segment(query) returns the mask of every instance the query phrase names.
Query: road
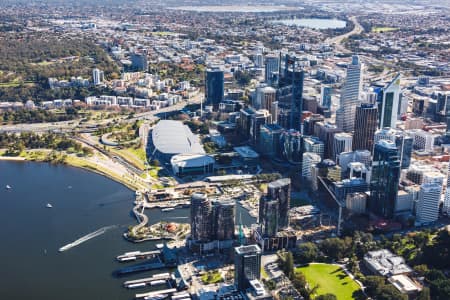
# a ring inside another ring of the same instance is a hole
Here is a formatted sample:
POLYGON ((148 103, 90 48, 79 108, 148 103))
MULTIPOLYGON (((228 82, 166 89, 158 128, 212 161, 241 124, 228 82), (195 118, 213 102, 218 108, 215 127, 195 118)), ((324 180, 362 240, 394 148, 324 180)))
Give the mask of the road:
POLYGON ((324 43, 335 46, 335 50, 344 53, 352 53, 342 45, 342 40, 346 39, 352 35, 360 34, 364 31, 363 27, 360 25, 355 15, 349 18, 349 20, 353 22, 355 26, 353 30, 345 34, 327 39, 324 43))
MULTIPOLYGON (((83 129, 79 129, 80 124, 79 120, 71 120, 73 121, 68 121, 45 123, 22 124, 6 125, 0 125, 0 132, 9 132, 13 133, 28 132, 35 132, 39 133, 51 131, 67 132, 78 131, 83 131, 83 129)), ((136 120, 145 119, 151 121, 155 121, 159 119, 158 114, 170 112, 182 109, 184 107, 188 104, 197 104, 201 102, 204 96, 200 94, 190 99, 188 102, 183 101, 175 105, 163 108, 159 110, 155 110, 141 113, 137 114, 132 118, 128 118, 128 114, 121 117, 121 120, 127 122, 133 122, 136 120)), ((112 119, 106 119, 99 121, 95 124, 106 124, 114 121, 112 119)))

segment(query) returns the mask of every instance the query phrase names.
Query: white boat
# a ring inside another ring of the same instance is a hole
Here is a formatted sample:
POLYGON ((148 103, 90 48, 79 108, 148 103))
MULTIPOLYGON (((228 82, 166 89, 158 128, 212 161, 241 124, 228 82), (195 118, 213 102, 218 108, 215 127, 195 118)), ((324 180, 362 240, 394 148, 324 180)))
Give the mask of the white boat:
POLYGON ((156 248, 158 249, 162 249, 164 246, 164 244, 160 243, 161 244, 156 244, 156 248))
POLYGON ((170 207, 168 208, 164 208, 160 210, 164 212, 175 210, 174 209, 176 208, 170 207))
POLYGON ((48 203, 46 205, 47 208, 52 208, 53 207, 52 204, 48 203))
POLYGON ((12 187, 10 185, 6 185, 6 189, 11 189, 12 187))

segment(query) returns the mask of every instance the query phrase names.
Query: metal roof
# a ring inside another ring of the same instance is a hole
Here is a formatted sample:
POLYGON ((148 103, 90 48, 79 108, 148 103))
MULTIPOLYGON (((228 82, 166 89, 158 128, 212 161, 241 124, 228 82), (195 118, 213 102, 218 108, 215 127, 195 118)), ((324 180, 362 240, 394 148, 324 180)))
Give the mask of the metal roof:
POLYGON ((205 154, 205 152, 198 137, 192 133, 188 126, 184 125, 181 121, 162 120, 153 128, 152 134, 153 144, 159 152, 166 154, 205 154))

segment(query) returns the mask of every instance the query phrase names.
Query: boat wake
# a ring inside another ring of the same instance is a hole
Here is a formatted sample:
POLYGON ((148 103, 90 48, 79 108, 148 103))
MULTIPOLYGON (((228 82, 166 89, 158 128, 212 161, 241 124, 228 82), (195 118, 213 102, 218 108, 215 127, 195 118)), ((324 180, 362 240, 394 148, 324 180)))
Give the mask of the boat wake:
POLYGON ((106 226, 99 229, 95 231, 85 235, 82 237, 78 239, 73 242, 63 246, 57 251, 62 252, 63 252, 68 250, 81 244, 91 239, 103 234, 107 231, 113 228, 117 227, 117 225, 112 225, 110 226, 106 226))

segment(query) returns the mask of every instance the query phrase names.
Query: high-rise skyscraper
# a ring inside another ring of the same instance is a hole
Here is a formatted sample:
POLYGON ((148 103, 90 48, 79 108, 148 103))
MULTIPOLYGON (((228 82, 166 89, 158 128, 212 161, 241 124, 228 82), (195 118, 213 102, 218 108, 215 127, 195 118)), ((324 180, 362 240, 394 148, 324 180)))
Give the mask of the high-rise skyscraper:
POLYGON ((373 104, 366 104, 364 103, 356 108, 355 123, 354 129, 353 144, 353 150, 367 150, 372 151, 374 143, 374 134, 377 129, 377 125, 378 111, 377 106, 373 104))
POLYGON ((271 110, 272 106, 272 105, 276 100, 276 91, 274 88, 267 86, 259 86, 256 88, 254 101, 252 101, 252 104, 253 108, 258 109, 262 109, 271 110))
POLYGON ((353 138, 351 134, 347 133, 343 132, 345 133, 336 133, 333 138, 332 159, 336 161, 337 161, 337 157, 340 153, 344 152, 348 152, 352 151, 352 142, 353 138))
POLYGON ((347 76, 344 84, 342 93, 341 95, 339 112, 336 116, 336 123, 340 129, 346 132, 352 132, 354 129, 355 121, 354 123, 355 117, 356 108, 360 103, 360 99, 359 99, 362 86, 362 63, 361 65, 358 55, 353 55, 351 64, 347 67, 347 76))
POLYGON ((289 226, 289 218, 290 200, 291 186, 291 182, 289 178, 284 178, 268 183, 268 192, 267 196, 271 199, 277 200, 279 204, 279 224, 280 228, 285 228, 289 226))
POLYGON ((282 153, 284 157, 289 163, 298 165, 301 164, 303 149, 303 138, 300 132, 293 130, 289 130, 284 132, 281 136, 281 145, 282 153))
POLYGON ((398 118, 400 101, 401 96, 400 81, 400 74, 398 74, 382 91, 383 94, 381 106, 380 128, 388 127, 392 128, 396 128, 396 123, 398 118))
POLYGON ((443 208, 443 212, 450 214, 450 165, 449 163, 447 174, 447 186, 445 194, 445 198, 443 208))
POLYGON ((439 212, 439 203, 441 196, 442 189, 442 185, 438 183, 426 183, 421 185, 417 204, 416 209, 416 222, 421 223, 435 222, 438 218, 439 212))
POLYGON ((398 150, 398 154, 401 161, 401 168, 404 169, 408 168, 410 164, 413 147, 413 138, 404 132, 390 128, 384 128, 376 131, 374 137, 374 144, 381 140, 388 140, 394 142, 396 145, 398 150))
POLYGON ((321 106, 328 108, 326 109, 331 109, 332 99, 332 87, 330 86, 323 85, 321 88, 321 106))
POLYGON ((206 194, 200 193, 194 193, 191 197, 190 215, 191 217, 191 236, 192 240, 199 242, 207 242, 212 240, 212 224, 211 219, 212 210, 211 203, 206 194))
POLYGON ((261 196, 259 203, 259 215, 258 222, 261 227, 261 234, 265 236, 271 237, 276 235, 279 230, 279 203, 277 199, 272 199, 266 196, 261 196))
POLYGON ((218 68, 214 69, 209 69, 206 71, 205 90, 205 94, 206 100, 209 105, 212 105, 214 110, 218 110, 220 102, 224 101, 224 72, 218 68))
POLYGON ((235 261, 235 274, 234 279, 236 288, 240 291, 244 291, 250 286, 249 281, 256 279, 258 280, 260 279, 261 265, 261 249, 256 245, 250 245, 237 247, 236 246, 234 255, 235 261))
POLYGON ((376 214, 388 219, 393 218, 395 210, 395 206, 400 176, 400 161, 398 155, 398 150, 394 142, 385 140, 381 140, 375 144, 372 166, 372 171, 370 187, 371 193, 369 204, 369 209, 376 214))
POLYGON ((262 125, 266 124, 270 124, 271 117, 269 111, 267 110, 258 110, 252 115, 250 127, 250 138, 253 145, 258 146, 259 146, 260 138, 260 129, 262 125))
POLYGON ((281 158, 282 151, 281 150, 281 144, 280 140, 281 136, 284 131, 282 127, 276 124, 265 124, 260 127, 260 138, 259 147, 261 154, 265 155, 272 158, 281 158))
POLYGON ((290 111, 289 118, 289 127, 286 129, 296 129, 301 131, 302 125, 301 115, 303 110, 303 94, 304 72, 299 63, 299 58, 285 53, 284 58, 284 62, 280 70, 278 96, 278 101, 280 106, 289 110, 290 111))
POLYGON ((219 241, 226 240, 233 240, 235 231, 235 200, 216 200, 212 202, 212 222, 214 235, 214 239, 219 241))
POLYGON ((265 57, 265 63, 264 61, 265 69, 265 82, 271 85, 277 83, 279 70, 280 60, 278 55, 269 55, 265 57))

